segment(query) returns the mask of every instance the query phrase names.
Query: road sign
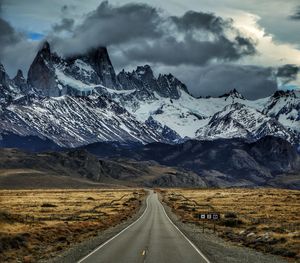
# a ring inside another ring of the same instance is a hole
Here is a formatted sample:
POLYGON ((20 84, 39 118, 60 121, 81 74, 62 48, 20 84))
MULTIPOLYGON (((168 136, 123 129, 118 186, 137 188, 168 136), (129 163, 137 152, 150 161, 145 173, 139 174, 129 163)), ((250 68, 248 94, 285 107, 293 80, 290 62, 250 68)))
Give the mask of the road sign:
POLYGON ((220 215, 218 214, 213 214, 213 220, 217 220, 220 219, 220 215))
POLYGON ((220 218, 220 214, 218 213, 200 213, 198 216, 199 219, 215 220, 219 220, 220 218))

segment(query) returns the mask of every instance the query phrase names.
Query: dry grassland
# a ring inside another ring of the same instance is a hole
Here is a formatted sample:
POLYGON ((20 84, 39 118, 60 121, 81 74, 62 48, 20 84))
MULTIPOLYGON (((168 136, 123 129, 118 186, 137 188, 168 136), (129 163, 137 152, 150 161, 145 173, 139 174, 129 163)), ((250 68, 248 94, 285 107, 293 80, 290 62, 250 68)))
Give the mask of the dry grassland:
POLYGON ((120 190, 116 189, 104 190, 92 190, 0 190, 0 262, 32 262, 52 256, 65 249, 72 244, 82 241, 92 236, 97 235, 99 231, 115 225, 133 215, 138 209, 146 193, 142 190, 120 190))
MULTIPOLYGON (((182 221, 193 223, 203 228, 203 222, 196 216, 200 213, 220 212, 222 219, 215 221, 217 234, 224 238, 261 251, 278 255, 298 261, 300 261, 300 191, 277 189, 205 189, 197 190, 170 189, 161 191, 164 200, 173 210, 177 214, 181 217, 182 221)), ((214 226, 213 220, 205 220, 205 228, 212 230, 214 226)))

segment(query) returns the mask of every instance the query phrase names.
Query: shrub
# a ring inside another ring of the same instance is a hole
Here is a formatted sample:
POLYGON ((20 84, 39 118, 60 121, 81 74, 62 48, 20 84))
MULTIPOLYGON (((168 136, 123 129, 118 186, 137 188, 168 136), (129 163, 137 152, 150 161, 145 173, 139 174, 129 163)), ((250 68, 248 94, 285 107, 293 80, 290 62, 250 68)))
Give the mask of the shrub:
POLYGON ((227 227, 236 227, 244 223, 240 220, 235 218, 226 218, 228 219, 224 219, 221 224, 227 227))
POLYGON ((0 221, 13 221, 12 215, 8 212, 3 210, 0 210, 0 221))
POLYGON ((17 234, 19 235, 11 236, 6 236, 1 238, 0 243, 0 251, 1 253, 6 250, 9 249, 19 249, 22 247, 26 246, 28 236, 23 234, 17 234))
POLYGON ((237 217, 236 213, 232 212, 229 212, 225 213, 224 217, 227 218, 237 218, 237 217))
POLYGON ((137 198, 133 197, 132 197, 126 202, 133 202, 139 200, 137 198))
POLYGON ((56 207, 58 206, 50 203, 44 203, 40 206, 43 207, 56 207))
POLYGON ((180 205, 179 204, 178 209, 186 210, 185 211, 191 210, 190 209, 187 205, 183 204, 184 205, 180 205))

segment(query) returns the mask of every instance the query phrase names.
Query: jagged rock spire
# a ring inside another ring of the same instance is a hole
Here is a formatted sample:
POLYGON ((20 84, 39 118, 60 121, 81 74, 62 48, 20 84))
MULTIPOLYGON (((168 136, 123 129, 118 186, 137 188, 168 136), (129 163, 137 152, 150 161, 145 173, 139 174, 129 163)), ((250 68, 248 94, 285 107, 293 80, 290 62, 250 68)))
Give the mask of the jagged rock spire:
POLYGON ((120 89, 121 87, 117 79, 117 77, 113 66, 111 61, 106 47, 99 47, 89 51, 86 55, 82 55, 74 57, 73 59, 76 58, 82 59, 82 60, 90 65, 95 71, 99 77, 103 86, 114 89, 120 89))
POLYGON ((45 41, 35 58, 29 69, 28 74, 28 84, 37 90, 41 95, 46 96, 59 96, 60 94, 55 78, 55 70, 52 64, 52 56, 49 43, 45 41))
POLYGON ((224 94, 218 97, 222 98, 225 97, 225 98, 229 97, 241 99, 245 99, 243 95, 240 93, 235 89, 235 88, 229 91, 229 92, 224 94))
POLYGON ((155 78, 152 68, 148 64, 143 66, 139 66, 134 70, 130 73, 123 70, 118 74, 118 79, 124 89, 130 89, 134 88, 138 90, 138 92, 149 93, 150 95, 156 93, 163 97, 174 99, 179 99, 181 91, 188 93, 187 87, 181 82, 171 74, 164 75, 160 74, 158 78, 155 78))
POLYGON ((0 83, 1 85, 5 85, 8 83, 6 83, 8 79, 8 76, 5 70, 4 66, 0 61, 0 83))
POLYGON ((18 87, 21 91, 26 93, 29 89, 28 85, 27 84, 26 79, 24 77, 22 70, 19 69, 17 72, 17 74, 13 79, 14 84, 18 87))

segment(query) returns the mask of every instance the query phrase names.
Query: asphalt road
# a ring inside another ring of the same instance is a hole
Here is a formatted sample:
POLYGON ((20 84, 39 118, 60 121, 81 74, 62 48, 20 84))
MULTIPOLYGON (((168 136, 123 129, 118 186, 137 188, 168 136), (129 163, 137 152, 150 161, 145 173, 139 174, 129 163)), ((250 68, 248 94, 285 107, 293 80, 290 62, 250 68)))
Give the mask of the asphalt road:
POLYGON ((104 263, 141 263, 145 262, 154 263, 175 263, 180 262, 187 263, 208 263, 208 260, 197 247, 195 247, 179 229, 171 222, 157 196, 157 194, 151 191, 147 201, 147 207, 142 216, 118 234, 98 247, 88 255, 79 261, 79 263, 95 263, 99 262, 104 263))

